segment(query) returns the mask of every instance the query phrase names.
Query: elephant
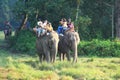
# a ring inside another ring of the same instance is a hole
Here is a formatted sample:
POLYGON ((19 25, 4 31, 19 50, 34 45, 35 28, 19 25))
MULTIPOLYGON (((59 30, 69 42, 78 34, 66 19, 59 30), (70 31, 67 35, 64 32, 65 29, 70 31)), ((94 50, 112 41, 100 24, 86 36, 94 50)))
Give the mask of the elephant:
POLYGON ((10 29, 6 29, 4 30, 5 40, 10 36, 12 35, 12 30, 10 29))
POLYGON ((37 51, 39 58, 39 59, 41 63, 44 59, 48 62, 55 62, 57 53, 58 51, 58 47, 59 37, 57 33, 58 32, 52 31, 50 32, 48 33, 50 34, 46 34, 42 36, 38 37, 37 37, 36 41, 36 45, 37 51))
POLYGON ((12 35, 12 27, 9 21, 7 21, 5 22, 4 31, 5 39, 6 39, 10 36, 12 35))
POLYGON ((58 48, 58 52, 60 56, 60 60, 64 60, 66 54, 66 56, 68 61, 70 61, 70 53, 72 50, 73 54, 73 62, 77 62, 77 45, 79 44, 80 40, 79 34, 76 32, 65 32, 64 36, 59 35, 59 39, 58 48))

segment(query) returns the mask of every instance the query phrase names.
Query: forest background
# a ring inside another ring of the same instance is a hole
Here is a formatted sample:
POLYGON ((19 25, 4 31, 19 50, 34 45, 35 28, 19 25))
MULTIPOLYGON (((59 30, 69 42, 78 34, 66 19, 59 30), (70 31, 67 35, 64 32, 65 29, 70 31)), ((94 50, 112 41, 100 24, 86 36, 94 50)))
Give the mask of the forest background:
POLYGON ((120 24, 119 19, 120 15, 119 13, 120 5, 119 7, 120 1, 118 0, 70 0, 22 0, 13 0, 15 1, 9 0, 1 0, 0 3, 0 12, 1 10, 0 17, 0 26, 1 30, 4 29, 4 25, 5 21, 10 21, 11 25, 13 26, 13 30, 17 31, 19 35, 11 37, 9 41, 12 49, 16 50, 17 51, 27 52, 30 54, 32 54, 35 50, 35 42, 36 36, 30 31, 36 24, 39 18, 40 19, 44 20, 46 19, 51 22, 54 29, 55 30, 57 30, 58 25, 59 27, 59 22, 61 18, 67 18, 65 19, 71 18, 75 25, 75 30, 79 33, 81 41, 83 41, 79 46, 79 54, 87 54, 91 55, 92 54, 106 56, 104 55, 114 56, 118 56, 120 51, 119 49, 119 45, 117 41, 119 40, 120 36, 120 32, 119 28, 120 24))

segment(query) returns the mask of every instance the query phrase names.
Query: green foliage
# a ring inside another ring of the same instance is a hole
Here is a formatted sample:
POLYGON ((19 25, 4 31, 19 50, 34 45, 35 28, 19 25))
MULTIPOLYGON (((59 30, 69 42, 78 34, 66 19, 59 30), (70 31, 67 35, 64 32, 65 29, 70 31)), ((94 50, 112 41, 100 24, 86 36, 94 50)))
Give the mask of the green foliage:
MULTIPOLYGON (((90 19, 91 17, 91 22, 93 22, 89 25, 88 29, 88 33, 91 35, 89 35, 90 39, 93 38, 91 39, 95 38, 104 39, 102 38, 106 39, 111 38, 112 34, 111 36, 112 32, 111 34, 112 30, 112 22, 111 18, 112 12, 112 7, 107 5, 107 4, 111 5, 115 5, 114 4, 113 0, 108 0, 110 1, 106 0, 105 1, 103 0, 99 0, 101 1, 95 0, 90 0, 92 1, 87 0, 83 0, 83 3, 81 7, 81 13, 82 11, 81 16, 87 15, 90 19)), ((86 40, 88 40, 87 38, 86 40)))
POLYGON ((62 80, 75 80, 70 76, 63 76, 59 79, 62 80))
POLYGON ((0 17, 2 17, 0 20, 0 22, 3 22, 7 20, 10 20, 11 13, 9 4, 9 0, 0 0, 0 10, 1 12, 0 17))
MULTIPOLYGON (((25 2, 22 0, 18 0, 14 9, 15 14, 14 12, 15 16, 16 14, 16 18, 21 19, 21 15, 22 17, 24 13, 28 14, 29 19, 30 23, 35 24, 36 19, 39 17, 44 20, 45 19, 46 19, 51 22, 54 28, 54 29, 58 29, 57 28, 59 24, 59 20, 62 18, 72 18, 72 22, 73 21, 75 20, 76 12, 76 6, 77 8, 76 4, 77 4, 76 0, 52 0, 53 1, 49 0, 38 0, 30 1, 32 0, 27 0, 27 2, 25 2)), ((83 0, 78 0, 81 1, 83 0)))
POLYGON ((17 51, 25 52, 29 52, 29 54, 33 54, 31 53, 35 52, 36 48, 35 50, 35 44, 36 40, 34 39, 36 39, 34 34, 31 32, 27 30, 21 30, 18 34, 18 35, 12 37, 10 40, 11 47, 15 49, 17 51))
POLYGON ((75 22, 75 29, 78 30, 79 34, 80 34, 80 38, 83 40, 87 40, 91 38, 89 32, 89 27, 88 27, 91 23, 91 18, 87 17, 89 16, 81 17, 82 16, 79 17, 77 22, 75 22))
POLYGON ((106 57, 104 56, 109 57, 107 56, 114 57, 120 57, 120 42, 116 42, 108 40, 103 41, 105 40, 99 40, 95 39, 89 42, 86 42, 84 41, 79 44, 78 49, 79 55, 95 56, 99 56, 106 57))
MULTIPOLYGON (((0 17, 4 17, 0 19, 0 22, 5 20, 8 19, 13 19, 14 18, 16 22, 21 22, 20 20, 22 20, 25 13, 28 14, 28 21, 29 21, 31 26, 34 27, 36 23, 37 18, 40 17, 41 19, 45 19, 49 20, 52 24, 54 28, 54 29, 58 29, 57 28, 59 24, 59 20, 64 17, 66 18, 70 18, 69 17, 73 20, 71 21, 75 21, 76 16, 76 12, 78 11, 78 23, 76 28, 78 27, 79 34, 81 35, 81 39, 84 40, 90 40, 94 38, 103 39, 103 38, 106 39, 111 38, 112 30, 112 19, 111 21, 112 10, 111 6, 108 5, 114 5, 114 0, 99 0, 101 1, 95 0, 97 1, 93 0, 89 1, 90 0, 33 0, 35 1, 29 0, 13 0, 15 1, 7 0, 2 0, 0 1, 1 7, 1 13, 0 17), (77 7, 78 3, 79 5, 79 10, 77 10, 77 7), (12 7, 13 11, 14 13, 11 12, 11 7, 12 7), (16 5, 13 6, 12 4, 14 3, 15 4, 16 2, 16 5), (87 17, 83 17, 86 16, 87 14, 87 17), (10 6, 8 5, 12 5, 12 6, 10 6), (17 18, 18 20, 16 20, 17 18)), ((14 20, 10 20, 12 21, 14 20)))
POLYGON ((116 72, 116 75, 112 76, 114 77, 114 79, 118 80, 116 79, 120 79, 120 70, 117 74, 116 72))

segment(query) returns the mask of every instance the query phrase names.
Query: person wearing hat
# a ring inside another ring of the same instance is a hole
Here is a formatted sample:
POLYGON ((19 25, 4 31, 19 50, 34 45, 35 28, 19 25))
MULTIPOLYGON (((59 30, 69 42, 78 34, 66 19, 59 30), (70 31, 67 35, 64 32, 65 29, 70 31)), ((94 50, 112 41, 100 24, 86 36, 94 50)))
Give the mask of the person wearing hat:
POLYGON ((69 18, 67 23, 68 27, 69 28, 65 31, 68 32, 66 31, 74 32, 75 31, 74 28, 74 22, 71 21, 71 18, 69 18))

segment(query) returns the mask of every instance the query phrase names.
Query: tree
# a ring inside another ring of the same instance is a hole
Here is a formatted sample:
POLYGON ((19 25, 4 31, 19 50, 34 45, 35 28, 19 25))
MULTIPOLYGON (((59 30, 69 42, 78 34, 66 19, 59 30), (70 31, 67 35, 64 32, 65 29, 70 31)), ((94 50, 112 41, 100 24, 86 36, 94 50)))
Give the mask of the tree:
POLYGON ((112 37, 112 17, 111 19, 112 15, 111 17, 112 13, 112 8, 105 4, 106 3, 112 5, 113 5, 113 1, 115 0, 89 0, 91 1, 87 0, 83 0, 83 5, 79 8, 81 8, 81 16, 85 16, 86 15, 91 19, 91 23, 88 27, 88 30, 87 30, 89 34, 88 37, 89 35, 89 39, 97 38, 100 39, 107 39, 112 37))
MULTIPOLYGON (((58 29, 57 28, 59 24, 59 20, 62 18, 69 18, 69 17, 78 25, 74 26, 76 27, 79 33, 83 34, 85 34, 81 36, 85 39, 89 39, 89 40, 94 38, 105 39, 111 38, 113 34, 113 30, 112 28, 113 22, 112 24, 113 20, 111 17, 113 10, 112 12, 112 8, 105 4, 113 5, 113 1, 115 0, 90 0, 92 1, 86 0, 33 0, 35 1, 29 0, 18 0, 17 3, 15 10, 16 12, 16 17, 21 17, 22 15, 23 23, 24 23, 27 18, 32 25, 30 26, 35 26, 36 22, 39 17, 44 20, 46 19, 51 22, 54 28, 54 29, 58 29), (82 27, 85 26, 87 27, 82 27), (107 30, 108 29, 110 30, 107 30)), ((21 28, 22 30, 22 27, 21 28)))
MULTIPOLYGON (((50 1, 52 0, 37 0, 31 1, 33 0, 27 0, 27 2, 24 2, 27 4, 22 3, 26 0, 19 0, 17 3, 15 10, 16 15, 18 15, 15 17, 23 16, 23 13, 25 16, 25 12, 26 13, 30 22, 33 23, 36 21, 36 18, 40 18, 39 17, 44 20, 45 19, 46 19, 51 22, 55 30, 59 24, 59 20, 62 18, 69 18, 69 17, 73 18, 75 17, 72 17, 76 15, 72 15, 75 13, 76 9, 76 7, 74 8, 70 1, 66 0, 57 0, 59 1, 54 0, 50 1)), ((35 25, 34 23, 32 26, 35 25)), ((22 28, 23 27, 19 28, 22 29, 22 28)))
POLYGON ((115 20, 116 32, 116 36, 119 40, 120 38, 120 0, 115 0, 115 20))
POLYGON ((9 21, 10 19, 10 13, 9 0, 1 0, 0 3, 1 3, 0 7, 1 7, 0 11, 1 9, 1 13, 0 17, 2 17, 2 21, 1 19, 2 23, 4 21, 9 21))

